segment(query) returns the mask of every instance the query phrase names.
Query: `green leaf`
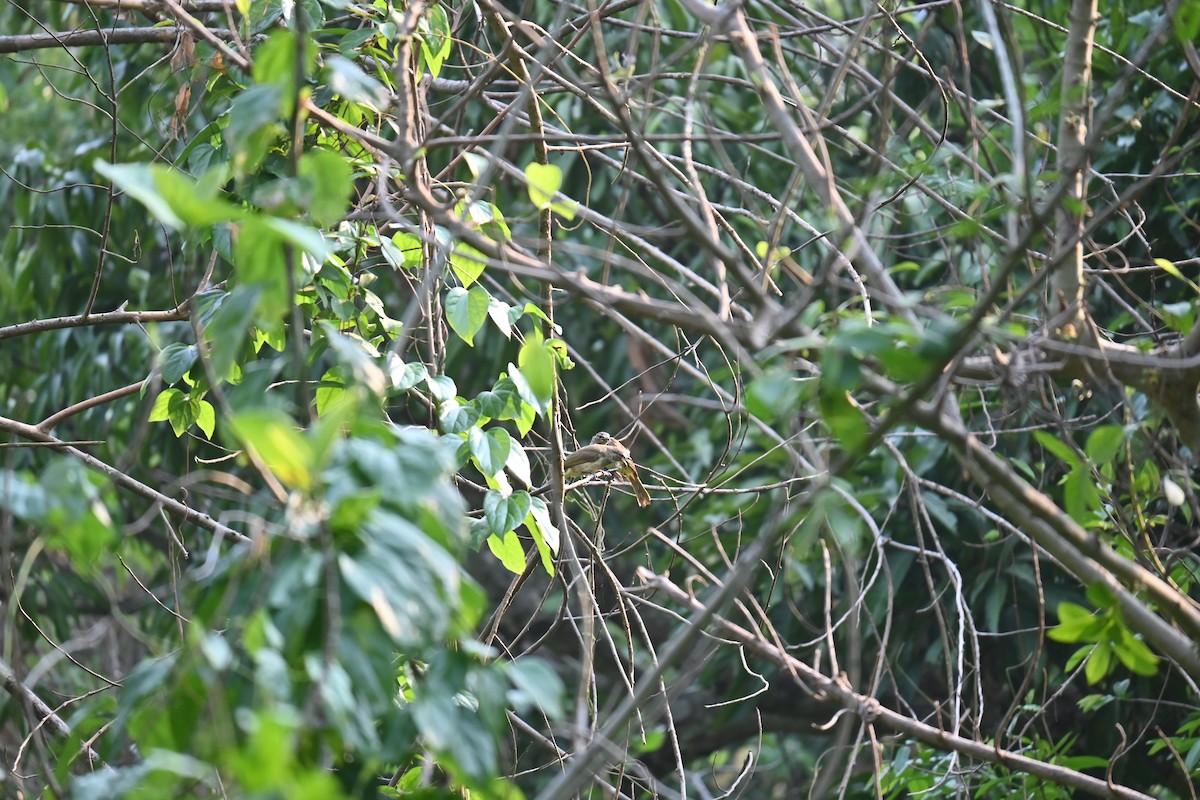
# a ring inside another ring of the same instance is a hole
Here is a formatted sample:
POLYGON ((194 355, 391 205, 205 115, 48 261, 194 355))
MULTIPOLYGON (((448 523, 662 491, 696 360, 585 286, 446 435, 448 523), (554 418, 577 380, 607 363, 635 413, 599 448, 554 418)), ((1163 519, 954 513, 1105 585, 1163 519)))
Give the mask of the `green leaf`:
POLYGON ((502 536, 514 530, 524 522, 529 513, 531 505, 531 498, 528 492, 521 491, 515 492, 507 497, 497 490, 490 489, 485 496, 483 505, 485 517, 493 534, 502 536))
POLYGON ((523 446, 518 442, 513 441, 505 466, 524 486, 532 488, 531 465, 527 454, 523 446))
POLYGON ((389 360, 388 367, 389 377, 392 382, 394 393, 402 393, 408 391, 429 377, 426 366, 420 362, 403 363, 397 359, 389 360))
POLYGON ((348 403, 353 404, 353 397, 346 389, 346 379, 342 376, 340 367, 336 367, 327 371, 321 378, 315 393, 315 401, 318 415, 323 416, 342 405, 348 403))
POLYGON ((480 416, 477 407, 460 403, 457 398, 452 398, 440 404, 439 413, 439 423, 442 430, 449 434, 458 434, 465 433, 474 427, 478 425, 480 416))
POLYGON ((821 366, 820 385, 822 393, 834 394, 840 392, 848 392, 853 391, 861 385, 861 367, 859 359, 841 348, 829 347, 822 351, 821 358, 821 366))
POLYGON ((453 379, 445 375, 437 375, 427 374, 425 380, 431 394, 437 402, 443 403, 455 398, 457 394, 457 388, 453 379))
POLYGON ((469 345, 473 346, 473 338, 487 319, 490 300, 490 294, 481 286, 474 286, 469 290, 459 287, 450 288, 445 301, 446 317, 451 328, 469 345))
POLYGON ((181 229, 185 227, 185 223, 175 212, 159 191, 155 181, 156 168, 146 164, 132 164, 114 165, 98 159, 94 163, 94 169, 126 193, 143 204, 162 224, 174 229, 181 229))
POLYGON ((198 349, 193 345, 187 345, 180 343, 173 343, 163 348, 158 357, 158 362, 163 381, 168 386, 177 383, 191 368, 197 357, 198 349))
POLYGON ((520 349, 518 361, 520 374, 525 378, 542 413, 546 413, 555 390, 556 375, 554 354, 541 337, 541 333, 536 331, 527 339, 520 349))
POLYGON ((518 709, 530 706, 536 707, 552 720, 562 719, 565 712, 563 701, 565 694, 565 688, 557 673, 541 660, 530 657, 523 657, 507 664, 507 674, 514 687, 508 696, 510 703, 518 709))
POLYGON ((233 431, 242 444, 255 452, 271 471, 286 485, 306 491, 314 487, 316 461, 311 445, 297 428, 294 422, 281 411, 270 409, 258 409, 236 413, 230 421, 233 431))
POLYGON ((1047 636, 1052 640, 1067 643, 1098 641, 1105 627, 1105 620, 1082 606, 1068 602, 1060 602, 1056 610, 1061 623, 1048 631, 1047 636))
POLYGON ((537 406, 523 401, 519 405, 518 412, 513 418, 518 430, 518 434, 522 437, 526 436, 533 428, 538 412, 537 406))
POLYGON ((1038 430, 1033 433, 1035 439, 1048 451, 1071 468, 1083 466, 1083 461, 1072 447, 1060 441, 1047 431, 1043 430, 1038 430))
POLYGON ((1088 436, 1085 449, 1089 459, 1097 466, 1103 465, 1115 459, 1125 440, 1126 431, 1122 426, 1106 425, 1095 428, 1088 436))
POLYGON ((506 409, 506 401, 501 395, 493 391, 482 391, 472 400, 472 404, 478 408, 482 416, 492 419, 502 419, 506 409))
POLYGON ((573 219, 578 205, 572 200, 560 201, 553 198, 562 188, 563 176, 561 168, 552 164, 540 164, 535 162, 526 166, 524 170, 530 200, 540 211, 548 208, 568 220, 573 219))
POLYGON ((756 418, 769 422, 794 414, 801 397, 801 385, 793 371, 775 367, 753 379, 746 388, 745 400, 747 408, 756 418))
POLYGON ((1095 644, 1087 644, 1077 649, 1068 659, 1064 666, 1065 671, 1070 672, 1074 670, 1085 658, 1089 656, 1096 646, 1095 644))
POLYGON ((215 429, 215 411, 213 406, 207 401, 200 399, 192 401, 195 405, 195 420, 197 425, 204 433, 206 437, 211 438, 215 429))
POLYGON ((502 428, 492 428, 485 432, 479 428, 472 428, 468 436, 468 444, 471 454, 476 460, 482 473, 489 478, 494 476, 503 470, 512 448, 512 441, 507 431, 502 428))
POLYGON ((259 218, 262 224, 272 231, 284 241, 292 245, 300 250, 319 265, 325 262, 329 255, 331 249, 330 244, 319 231, 310 226, 292 220, 275 217, 264 216, 259 218))
POLYGON ((215 183, 200 185, 174 168, 161 165, 133 164, 114 165, 97 159, 93 167, 120 189, 144 205, 164 225, 176 229, 188 227, 207 227, 218 223, 238 220, 247 216, 244 210, 220 198, 215 183))
POLYGON ((1112 588, 1102 581, 1095 581, 1087 586, 1086 595, 1088 599, 1093 605, 1099 609, 1111 609, 1116 607, 1117 602, 1117 598, 1112 588))
POLYGON ((869 437, 869 427, 865 416, 852 402, 846 391, 828 393, 823 390, 820 394, 819 403, 822 420, 845 450, 852 452, 857 450, 869 437))
POLYGON ((387 109, 389 104, 389 94, 386 88, 374 78, 367 75, 354 61, 339 55, 326 57, 324 61, 326 69, 325 78, 330 90, 347 100, 364 106, 377 113, 387 109))
POLYGON ((1144 676, 1152 676, 1156 674, 1159 666, 1157 657, 1144 642, 1125 631, 1113 648, 1118 658, 1128 669, 1136 674, 1144 676))
POLYGON ((449 18, 446 11, 440 4, 435 3, 430 5, 418 24, 421 60, 433 78, 438 78, 443 63, 451 51, 452 41, 452 31, 449 18))
POLYGON ((513 530, 501 537, 494 534, 488 537, 487 542, 490 550, 501 562, 503 566, 511 572, 517 575, 523 574, 525 566, 525 554, 518 537, 513 530))
POLYGON ((176 436, 180 437, 197 419, 202 408, 200 399, 194 400, 188 395, 177 389, 172 388, 162 391, 156 399, 149 417, 150 422, 169 421, 176 436))
POLYGON ((464 287, 471 287, 484 272, 487 262, 487 258, 481 251, 467 244, 457 243, 451 253, 449 259, 450 266, 455 275, 462 283, 464 287))
POLYGON ((551 205, 553 197, 562 187, 563 175, 561 168, 552 164, 540 164, 535 162, 526 166, 524 172, 527 182, 528 193, 532 203, 539 209, 543 210, 551 205))
POLYGON ((419 268, 422 264, 422 255, 423 251, 420 238, 413 234, 405 232, 398 232, 389 239, 385 238, 380 238, 381 251, 386 261, 395 269, 404 269, 411 270, 419 268))
POLYGON ((1200 31, 1200 3, 1195 0, 1188 0, 1177 6, 1176 13, 1172 21, 1175 32, 1180 42, 1187 44, 1194 44, 1200 31))
POLYGON ((173 397, 169 403, 168 418, 177 437, 181 437, 193 423, 197 421, 198 413, 198 404, 194 402, 190 395, 173 397))
POLYGON ((234 267, 241 282, 259 289, 256 322, 264 327, 271 327, 287 313, 291 306, 291 298, 287 277, 287 266, 280 238, 258 218, 251 218, 240 225, 235 235, 234 254, 234 267))
POLYGON ((1100 641, 1093 649, 1085 667, 1085 675, 1089 685, 1093 685, 1103 679, 1111 671, 1114 652, 1111 643, 1107 641, 1100 641))
POLYGON ((1064 500, 1065 510, 1074 520, 1082 525, 1090 523, 1102 506, 1102 497, 1089 469, 1081 464, 1070 470, 1064 483, 1064 500))
POLYGON ((228 379, 239 355, 247 342, 251 323, 257 312, 260 289, 254 286, 238 286, 227 294, 223 294, 205 330, 205 336, 209 343, 209 355, 213 373, 223 379, 228 379))
POLYGON ((508 304, 494 297, 490 297, 488 308, 488 315, 505 338, 511 338, 512 330, 512 322, 511 315, 513 308, 508 304))
POLYGON ((286 116, 285 112, 290 101, 277 87, 269 84, 257 84, 236 95, 230 105, 226 135, 233 152, 233 168, 236 174, 244 175, 257 169, 271 146, 285 133, 278 121, 286 116))
POLYGON ((309 212, 314 222, 323 227, 333 226, 342 219, 349 206, 353 173, 351 165, 343 155, 323 148, 313 148, 303 153, 297 168, 298 175, 303 183, 309 212))
POLYGON ((1155 258, 1154 263, 1161 269, 1170 275, 1191 288, 1195 292, 1200 293, 1200 286, 1183 275, 1180 271, 1177 266, 1167 259, 1155 258))
POLYGON ((532 499, 529 514, 525 521, 526 528, 530 531, 538 548, 544 568, 549 575, 554 576, 554 563, 553 556, 558 553, 560 542, 560 532, 551 520, 548 508, 544 500, 538 496, 532 499))
POLYGON ((256 84, 273 84, 281 93, 294 94, 295 88, 295 63, 297 55, 297 46, 295 34, 287 29, 279 28, 272 31, 265 41, 255 48, 251 75, 256 84))
POLYGON ((178 402, 173 399, 183 397, 183 392, 178 389, 170 388, 161 392, 156 398, 149 416, 149 421, 153 422, 160 421, 166 421, 169 417, 169 409, 172 402, 178 402))

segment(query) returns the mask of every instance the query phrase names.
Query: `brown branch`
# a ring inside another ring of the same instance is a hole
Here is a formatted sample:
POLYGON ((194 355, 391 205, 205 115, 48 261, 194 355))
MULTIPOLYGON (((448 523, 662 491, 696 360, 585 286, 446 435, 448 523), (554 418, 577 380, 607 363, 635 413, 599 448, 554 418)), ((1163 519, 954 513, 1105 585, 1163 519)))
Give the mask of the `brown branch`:
POLYGON ((812 112, 796 97, 791 98, 807 130, 813 131, 812 142, 796 124, 779 90, 771 78, 771 73, 759 48, 759 37, 749 25, 743 9, 730 2, 726 7, 736 9, 727 22, 729 37, 745 66, 752 76, 761 102, 774 126, 780 133, 785 147, 812 190, 842 229, 839 237, 827 238, 823 241, 836 243, 835 257, 847 267, 851 265, 860 266, 872 289, 904 318, 915 320, 915 316, 902 302, 903 296, 837 188, 828 158, 822 159, 818 152, 827 150, 819 133, 820 127, 812 112), (843 240, 849 243, 845 250, 840 249, 843 240))
MULTIPOLYGON (((0 36, 0 53, 13 53, 41 49, 83 46, 136 44, 145 43, 174 43, 185 31, 180 27, 127 27, 123 28, 0 36)), ((233 38, 233 33, 224 29, 205 29, 219 40, 233 38)))
POLYGON ((36 427, 43 432, 49 432, 62 420, 91 408, 119 399, 138 392, 143 385, 143 380, 138 382, 89 398, 59 411, 39 423, 36 427))
MULTIPOLYGON (((810 693, 814 698, 840 702, 842 708, 859 714, 867 725, 876 721, 893 730, 943 751, 950 750, 983 762, 996 764, 1100 797, 1133 800, 1150 800, 1150 796, 1067 768, 998 748, 981 741, 966 738, 923 723, 883 706, 871 697, 855 691, 844 678, 830 678, 759 635, 719 616, 712 616, 711 621, 715 634, 731 639, 782 667, 793 676, 798 689, 810 693)), ((675 602, 697 613, 702 607, 701 603, 663 576, 656 575, 643 567, 638 567, 637 574, 648 589, 665 595, 675 602)))
MULTIPOLYGON (((150 15, 163 13, 166 9, 166 4, 160 0, 56 0, 60 2, 75 5, 83 5, 95 9, 111 9, 121 12, 138 12, 150 15)), ((194 0, 182 4, 185 9, 193 13, 212 13, 230 10, 236 11, 236 3, 231 0, 194 0)))
POLYGON ((208 28, 204 23, 192 15, 179 3, 174 0, 162 0, 168 9, 178 21, 217 48, 230 63, 244 70, 249 69, 251 63, 249 59, 225 44, 222 38, 237 38, 231 34, 221 37, 217 30, 208 28))
POLYGON ((93 456, 57 439, 34 426, 0 416, 0 430, 33 441, 57 445, 66 453, 78 459, 91 469, 105 475, 115 484, 164 507, 168 511, 201 528, 218 535, 225 536, 240 542, 249 542, 250 538, 213 519, 209 515, 191 508, 177 500, 173 499, 93 456))
POLYGON ((30 334, 65 328, 107 324, 144 323, 187 320, 190 312, 190 299, 172 309, 155 311, 131 311, 119 310, 87 315, 79 315, 42 319, 0 327, 0 340, 30 334))
MULTIPOLYGON (((1078 335, 1083 335, 1083 235, 1086 218, 1087 180, 1086 171, 1088 126, 1091 122, 1091 53, 1097 19, 1097 0, 1073 0, 1069 13, 1069 30, 1065 53, 1061 88, 1058 136, 1057 171, 1069 187, 1057 209, 1055 232, 1057 252, 1050 281, 1052 309, 1066 312, 1060 327, 1074 326, 1078 335)), ((1068 334, 1065 338, 1076 338, 1068 334)))
MULTIPOLYGON (((38 725, 46 724, 57 734, 64 737, 69 737, 73 734, 68 724, 34 692, 17 677, 15 672, 9 664, 0 658, 0 680, 5 690, 17 700, 18 704, 26 706, 42 718, 38 725)), ((84 741, 80 746, 80 750, 92 766, 106 766, 100 756, 84 741)))
MULTIPOLYGON (((1113 550, 1096 535, 1085 530, 1050 499, 1026 482, 1010 465, 963 426, 960 421, 932 404, 922 402, 912 405, 908 416, 949 444, 965 469, 1014 523, 1083 584, 1102 583, 1114 593, 1125 621, 1160 652, 1168 656, 1189 676, 1200 679, 1200 659, 1195 640, 1200 640, 1200 608, 1156 575, 1113 550), (1161 613, 1153 611, 1126 586, 1145 593, 1161 613)), ((897 388, 876 377, 867 377, 876 392, 897 394, 897 388)))

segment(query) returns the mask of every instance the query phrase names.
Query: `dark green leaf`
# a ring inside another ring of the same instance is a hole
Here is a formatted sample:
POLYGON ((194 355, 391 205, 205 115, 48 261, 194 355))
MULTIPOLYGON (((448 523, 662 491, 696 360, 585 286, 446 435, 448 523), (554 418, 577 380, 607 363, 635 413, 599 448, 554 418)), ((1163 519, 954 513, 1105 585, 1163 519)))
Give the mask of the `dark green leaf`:
POLYGON ((508 459, 512 445, 512 441, 507 431, 501 428, 494 428, 484 431, 478 428, 472 428, 468 436, 468 442, 471 452, 485 476, 492 477, 502 471, 508 459))
POLYGON ((531 503, 531 496, 526 491, 518 491, 506 497, 499 491, 492 489, 484 496, 484 512, 492 533, 502 536, 514 530, 523 523, 530 511, 531 503))
POLYGON ((180 343, 173 343, 163 348, 159 355, 158 361, 164 384, 169 386, 178 382, 191 368, 197 357, 197 348, 193 345, 187 345, 180 343))

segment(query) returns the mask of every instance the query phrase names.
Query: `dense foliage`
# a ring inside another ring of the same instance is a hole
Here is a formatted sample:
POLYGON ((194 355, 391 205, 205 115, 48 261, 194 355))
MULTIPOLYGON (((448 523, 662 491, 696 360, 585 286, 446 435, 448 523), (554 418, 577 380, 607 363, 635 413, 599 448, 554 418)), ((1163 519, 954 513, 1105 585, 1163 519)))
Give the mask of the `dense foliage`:
POLYGON ((24 797, 1074 797, 1193 797, 1200 770, 1200 626, 1194 464, 1200 453, 1199 271, 1200 3, 848 4, 672 0, 538 3, 373 0, 9 0, 0 7, 0 457, 0 789, 24 797), (564 457, 605 430, 629 449, 605 471, 564 470, 564 457), (644 508, 630 492, 635 468, 653 498, 644 508))

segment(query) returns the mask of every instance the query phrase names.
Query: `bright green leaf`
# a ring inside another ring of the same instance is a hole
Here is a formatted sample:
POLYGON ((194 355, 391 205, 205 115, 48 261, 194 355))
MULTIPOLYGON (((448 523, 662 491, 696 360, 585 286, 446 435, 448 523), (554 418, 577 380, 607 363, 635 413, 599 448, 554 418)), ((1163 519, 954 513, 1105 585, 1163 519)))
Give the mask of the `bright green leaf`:
POLYGON ((1064 482, 1064 505, 1067 512, 1074 520, 1082 525, 1091 522, 1102 507, 1102 497, 1089 469, 1081 464, 1070 470, 1064 482))
POLYGON ((160 421, 166 421, 169 417, 169 407, 175 399, 183 397, 183 392, 178 389, 170 388, 159 393, 151 410, 149 417, 149 421, 153 422, 160 421))
POLYGON ((487 258, 481 251, 467 244, 458 243, 450 253, 449 262, 452 270, 455 275, 462 283, 464 287, 471 287, 483 273, 486 267, 487 258))
POLYGON ((390 238, 380 238, 381 252, 385 259, 393 269, 404 269, 411 270, 419 268, 422 264, 422 257, 423 251, 420 238, 413 234, 405 232, 398 232, 390 238))
POLYGON ((1089 685, 1093 685, 1103 679, 1112 670, 1113 650, 1112 645, 1107 641, 1101 641, 1093 649, 1085 668, 1085 675, 1089 685))
POLYGON ((519 575, 523 573, 525 568, 525 554, 518 537, 514 531, 510 531, 501 538, 494 534, 488 537, 487 542, 490 550, 501 562, 504 567, 514 574, 519 575))
POLYGON ((1152 676, 1157 673, 1159 664, 1157 656, 1153 653, 1145 643, 1129 634, 1125 634, 1113 647, 1118 658, 1128 669, 1136 674, 1146 676, 1152 676))
POLYGON ((1195 292, 1200 293, 1200 286, 1183 275, 1176 265, 1167 259, 1159 258, 1155 258, 1154 263, 1161 269, 1173 277, 1187 285, 1195 292))
POLYGON ((541 338, 540 333, 536 333, 527 338, 520 351, 518 361, 520 372, 527 382, 541 410, 545 413, 554 394, 556 378, 555 359, 552 352, 541 338))
POLYGON ((199 428, 203 431, 206 437, 211 438, 215 429, 215 410, 210 402, 203 400, 197 400, 196 423, 199 428))
POLYGON ((257 455, 276 476, 288 486, 305 490, 311 489, 314 484, 315 457, 310 444, 292 421, 283 412, 271 409, 261 409, 236 413, 230 422, 235 433, 244 446, 254 451, 257 455))
POLYGON ((562 188, 563 176, 561 168, 552 164, 529 163, 524 169, 530 201, 540 210, 551 209, 556 213, 568 220, 573 219, 577 205, 574 201, 556 201, 554 197, 562 188))
POLYGON ((474 286, 469 290, 459 287, 455 287, 449 290, 445 301, 446 319, 451 328, 469 345, 473 346, 473 338, 487 320, 490 300, 490 294, 481 286, 474 286))

